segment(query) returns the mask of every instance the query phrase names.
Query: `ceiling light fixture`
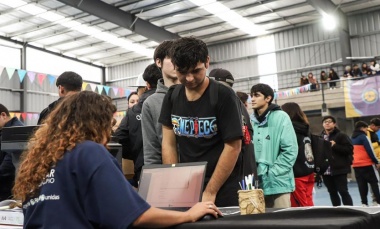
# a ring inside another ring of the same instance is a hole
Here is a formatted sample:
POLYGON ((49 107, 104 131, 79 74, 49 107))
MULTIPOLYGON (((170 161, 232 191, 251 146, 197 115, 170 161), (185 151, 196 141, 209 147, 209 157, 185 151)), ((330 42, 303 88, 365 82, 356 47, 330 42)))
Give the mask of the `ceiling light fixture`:
MULTIPOLYGON (((137 44, 130 40, 124 38, 120 38, 110 33, 104 32, 98 28, 89 26, 85 24, 81 24, 73 19, 67 18, 63 16, 52 11, 48 11, 45 9, 33 3, 29 3, 21 0, 1 0, 0 4, 6 5, 13 8, 17 8, 22 11, 29 14, 42 18, 51 22, 59 24, 65 27, 79 32, 120 47, 125 49, 129 51, 132 51, 151 58, 153 55, 153 49, 150 49, 140 44, 137 44)), ((33 42, 34 46, 39 43, 33 42)), ((43 46, 42 44, 37 46, 43 46)), ((73 56, 72 54, 67 56, 73 56)), ((67 55, 67 53, 64 54, 67 55)))
POLYGON ((248 19, 244 17, 227 7, 223 4, 214 0, 189 0, 189 1, 198 6, 202 8, 212 14, 213 14, 221 19, 226 22, 237 28, 238 28, 248 34, 255 36, 262 35, 267 33, 263 28, 257 25, 256 25, 248 19))
POLYGON ((325 29, 330 31, 335 29, 337 24, 335 17, 334 17, 331 15, 327 14, 323 14, 322 18, 322 22, 324 26, 325 29))

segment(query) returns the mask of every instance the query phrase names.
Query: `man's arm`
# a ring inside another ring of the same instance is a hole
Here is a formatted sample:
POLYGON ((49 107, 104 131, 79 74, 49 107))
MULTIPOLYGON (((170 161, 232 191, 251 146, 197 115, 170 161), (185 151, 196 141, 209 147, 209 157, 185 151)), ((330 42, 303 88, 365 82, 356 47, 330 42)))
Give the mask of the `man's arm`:
POLYGON ((348 155, 352 154, 353 150, 353 145, 351 139, 345 134, 341 132, 339 133, 338 133, 335 140, 335 144, 332 145, 332 150, 336 152, 337 153, 344 155, 348 155))
POLYGON ((144 164, 162 164, 161 145, 159 141, 159 133, 157 133, 155 126, 158 121, 157 118, 155 121, 152 115, 152 111, 150 108, 148 101, 144 101, 141 116, 142 135, 143 141, 143 146, 144 152, 143 150, 144 158, 144 164))
POLYGON ((241 145, 242 141, 239 137, 239 139, 229 141, 224 143, 224 148, 220 156, 217 164, 208 184, 203 193, 202 202, 209 201, 215 202, 216 195, 221 187, 225 182, 230 175, 234 168, 236 164, 238 158, 241 151, 241 145))
POLYGON ((282 130, 279 130, 280 134, 281 134, 280 139, 280 150, 279 154, 276 159, 273 166, 267 171, 274 176, 281 175, 287 173, 292 169, 298 154, 298 145, 296 135, 292 124, 289 117, 284 117, 282 122, 282 130))
POLYGON ((164 125, 162 125, 163 138, 162 141, 162 163, 165 164, 173 164, 178 163, 178 157, 176 139, 174 132, 172 128, 164 125))

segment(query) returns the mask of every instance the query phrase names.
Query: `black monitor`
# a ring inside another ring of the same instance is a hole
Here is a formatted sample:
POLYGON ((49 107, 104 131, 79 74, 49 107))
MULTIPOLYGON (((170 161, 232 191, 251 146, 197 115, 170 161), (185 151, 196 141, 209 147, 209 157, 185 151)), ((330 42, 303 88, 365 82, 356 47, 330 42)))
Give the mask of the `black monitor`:
POLYGON ((39 126, 17 126, 15 127, 3 127, 1 131, 1 151, 7 152, 11 154, 12 156, 12 161, 16 169, 17 170, 18 170, 19 162, 20 157, 22 153, 27 147, 28 142, 31 136, 34 132, 39 126))
MULTIPOLYGON (((2 128, 1 133, 1 151, 7 152, 12 154, 12 160, 15 167, 17 170, 19 163, 19 159, 22 152, 27 149, 27 145, 30 138, 34 132, 39 126, 19 126, 15 127, 6 127, 2 128)), ((109 150, 112 155, 116 158, 121 166, 121 145, 111 136, 111 140, 108 144, 109 150)))

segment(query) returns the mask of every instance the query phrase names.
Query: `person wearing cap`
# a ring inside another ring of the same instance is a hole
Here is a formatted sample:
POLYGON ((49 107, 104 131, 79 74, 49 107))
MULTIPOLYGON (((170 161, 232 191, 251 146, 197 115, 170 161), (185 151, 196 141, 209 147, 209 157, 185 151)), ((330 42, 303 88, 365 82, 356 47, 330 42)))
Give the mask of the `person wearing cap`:
POLYGON ((41 111, 37 124, 37 125, 41 125, 46 118, 56 106, 62 99, 64 97, 71 94, 81 91, 83 82, 82 77, 78 74, 74 72, 70 71, 66 71, 59 76, 56 81, 56 85, 58 89, 59 99, 50 104, 49 105, 48 107, 41 111))
POLYGON ((163 103, 159 120, 163 127, 162 156, 164 164, 207 161, 207 167, 202 198, 202 202, 211 201, 221 207, 238 205, 238 198, 239 182, 242 177, 241 171, 242 161, 240 156, 242 141, 241 113, 237 97, 232 89, 222 85, 207 77, 206 73, 210 63, 207 46, 202 40, 192 37, 183 37, 174 41, 170 50, 170 56, 178 78, 181 84, 171 87, 165 96, 163 103), (218 98, 213 100, 211 91, 217 91, 218 98), (179 150, 178 154, 177 143, 179 150))
POLYGON ((347 175, 351 170, 351 166, 353 159, 353 145, 350 138, 344 133, 339 130, 336 125, 336 121, 335 117, 331 116, 326 116, 322 118, 323 130, 320 135, 325 140, 331 142, 331 149, 332 155, 328 155, 329 160, 328 162, 329 166, 323 175, 323 181, 329 193, 331 201, 333 206, 340 206, 342 202, 344 205, 348 205, 352 206, 353 202, 348 190, 347 175))
MULTIPOLYGON (((254 154, 254 147, 251 140, 253 136, 253 129, 252 125, 250 121, 250 116, 246 107, 247 99, 245 102, 241 101, 240 97, 236 94, 241 102, 240 104, 240 108, 242 115, 242 123, 244 139, 242 143, 242 149, 243 171, 244 175, 257 174, 256 160, 254 154)), ((209 78, 214 79, 219 82, 228 87, 232 88, 234 83, 234 78, 228 70, 220 68, 210 70, 209 78)), ((248 97, 247 93, 242 93, 244 94, 248 97)))
POLYGON ((368 193, 368 184, 370 185, 373 194, 375 198, 376 206, 380 203, 380 196, 378 182, 378 177, 375 172, 374 165, 378 170, 380 167, 379 161, 376 159, 374 151, 369 140, 366 135, 368 124, 363 121, 359 121, 355 123, 355 127, 354 131, 352 135, 352 140, 354 147, 354 158, 352 166, 354 168, 356 180, 358 185, 360 195, 363 208, 364 207, 368 207, 368 201, 367 197, 368 193))
POLYGON ((232 88, 234 83, 234 78, 231 73, 227 70, 222 68, 215 68, 217 69, 212 69, 209 74, 209 77, 215 79, 215 80, 224 84, 232 88))
POLYGON ((147 89, 147 87, 146 82, 143 77, 143 74, 142 74, 138 76, 136 80, 135 85, 131 86, 133 87, 137 87, 136 91, 139 98, 147 89))
POLYGON ((132 180, 129 180, 134 187, 138 187, 138 182, 140 177, 142 166, 144 165, 143 152, 143 144, 141 122, 141 111, 145 100, 155 92, 157 85, 157 81, 162 77, 161 73, 155 64, 151 64, 146 67, 143 74, 143 78, 146 82, 146 86, 147 90, 140 96, 138 104, 127 110, 127 114, 122 120, 114 135, 122 146, 122 158, 125 159, 133 160, 134 164, 134 175, 132 180))
POLYGON ((154 94, 149 97, 143 104, 141 116, 142 133, 144 145, 144 164, 162 164, 162 151, 161 153, 162 145, 162 124, 158 122, 161 109, 164 98, 170 86, 174 85, 179 83, 173 64, 169 55, 169 51, 173 41, 163 41, 155 50, 153 59, 157 67, 162 72, 162 78, 157 81, 157 89, 154 94))

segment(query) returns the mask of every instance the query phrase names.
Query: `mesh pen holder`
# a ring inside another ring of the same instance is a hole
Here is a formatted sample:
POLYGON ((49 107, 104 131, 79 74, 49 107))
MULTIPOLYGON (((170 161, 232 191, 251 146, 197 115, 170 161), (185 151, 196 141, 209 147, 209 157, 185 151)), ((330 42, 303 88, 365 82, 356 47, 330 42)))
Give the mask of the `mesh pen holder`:
POLYGON ((240 211, 241 215, 266 213, 265 212, 265 203, 264 194, 262 189, 256 189, 252 190, 239 190, 238 193, 240 211))

